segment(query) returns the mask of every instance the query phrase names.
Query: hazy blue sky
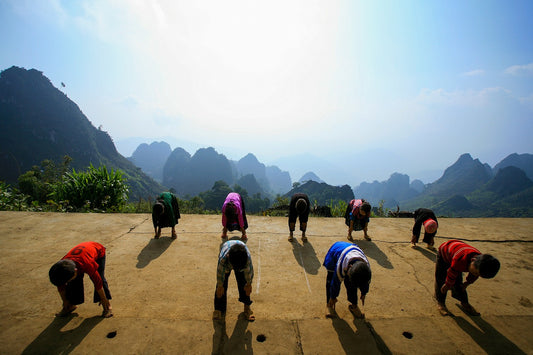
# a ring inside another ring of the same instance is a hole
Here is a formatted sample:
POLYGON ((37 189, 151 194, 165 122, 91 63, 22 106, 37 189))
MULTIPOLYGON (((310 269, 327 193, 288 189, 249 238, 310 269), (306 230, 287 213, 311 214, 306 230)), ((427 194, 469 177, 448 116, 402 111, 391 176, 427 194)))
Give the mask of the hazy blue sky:
POLYGON ((147 137, 147 143, 166 137, 173 149, 179 144, 187 149, 211 146, 235 160, 252 151, 264 163, 282 163, 284 157, 304 154, 306 165, 299 169, 315 171, 323 180, 327 171, 314 165, 321 161, 330 161, 329 173, 340 178, 332 183, 383 180, 395 171, 416 177, 419 172, 444 169, 466 152, 492 166, 511 153, 533 153, 533 1, 256 1, 28 0, 0 0, 0 70, 15 66, 38 69, 77 104, 93 124, 109 132, 124 156, 132 155, 125 143, 132 137, 147 137), (346 182, 345 174, 356 176, 346 182))

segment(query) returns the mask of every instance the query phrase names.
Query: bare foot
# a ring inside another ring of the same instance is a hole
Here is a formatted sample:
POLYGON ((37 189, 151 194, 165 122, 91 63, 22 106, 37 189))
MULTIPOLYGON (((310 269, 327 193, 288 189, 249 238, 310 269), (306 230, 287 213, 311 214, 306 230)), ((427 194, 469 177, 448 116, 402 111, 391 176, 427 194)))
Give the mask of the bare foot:
POLYGON ((365 240, 369 241, 373 240, 367 235, 365 235, 364 238, 365 240))
POLYGON ((171 238, 172 239, 176 239, 177 237, 177 236, 176 232, 173 232, 171 238))
POLYGON ((253 311, 251 309, 249 305, 245 305, 244 308, 244 314, 246 319, 251 322, 255 321, 255 316, 253 315, 253 311))
POLYGON ((461 305, 463 309, 464 312, 472 316, 479 316, 480 314, 472 305, 468 304, 466 304, 462 303, 461 305))
POLYGON ((308 240, 308 239, 304 234, 302 237, 302 242, 307 242, 308 240))
POLYGON ((411 243, 411 248, 414 248, 412 249, 416 248, 416 243, 412 242, 411 243))
POLYGON ((104 310, 102 313, 102 317, 105 318, 109 318, 113 316, 113 313, 111 308, 107 309, 109 310, 104 310))
POLYGON ((215 310, 213 313, 212 319, 215 320, 223 320, 224 317, 221 311, 219 310, 215 310))
POLYGON ((361 311, 357 305, 349 305, 349 308, 350 312, 355 316, 353 317, 361 319, 365 318, 365 316, 361 311))
POLYGON ((60 312, 56 313, 56 316, 59 317, 64 317, 72 313, 77 307, 76 305, 72 305, 68 308, 63 308, 60 312))
POLYGON ((293 242, 294 240, 293 235, 289 235, 288 240, 289 242, 293 242))
POLYGON ((159 231, 161 230, 157 231, 154 237, 155 239, 159 239, 161 235, 161 231, 159 231))
POLYGON ((246 242, 248 239, 247 235, 242 235, 240 239, 242 240, 240 241, 246 242))
POLYGON ((221 235, 221 239, 225 240, 228 239, 227 235, 223 234, 221 235))
POLYGON ((441 315, 444 316, 451 316, 451 314, 445 305, 438 303, 438 309, 441 315))
POLYGON ((337 318, 338 316, 334 308, 327 306, 326 313, 326 318, 337 318))
POLYGON ((354 241, 353 237, 350 235, 348 235, 347 238, 349 241, 354 241))

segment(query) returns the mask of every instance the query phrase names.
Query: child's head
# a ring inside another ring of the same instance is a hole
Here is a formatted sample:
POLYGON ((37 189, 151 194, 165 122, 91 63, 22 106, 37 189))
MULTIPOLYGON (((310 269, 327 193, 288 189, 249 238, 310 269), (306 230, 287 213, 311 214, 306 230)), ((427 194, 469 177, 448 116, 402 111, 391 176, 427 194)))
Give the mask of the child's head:
POLYGON ((359 288, 362 294, 364 295, 368 293, 371 276, 371 271, 368 264, 362 260, 356 260, 349 268, 347 273, 348 283, 350 285, 350 289, 355 290, 359 288))
POLYGON ((232 203, 228 203, 225 208, 225 212, 224 212, 227 219, 231 221, 235 221, 237 212, 236 211, 236 206, 232 203))
POLYGON ((360 211, 362 211, 364 212, 366 216, 368 216, 370 215, 371 207, 370 203, 367 202, 363 200, 363 202, 361 206, 360 207, 360 211))
POLYGON ((158 202, 155 203, 153 207, 153 213, 158 216, 164 213, 164 207, 163 203, 162 203, 158 201, 158 202))
POLYGON ((52 266, 49 271, 49 276, 51 283, 57 286, 63 286, 75 276, 76 272, 76 264, 72 260, 68 259, 64 259, 59 261, 52 266))
POLYGON ((296 203, 295 207, 297 212, 300 216, 307 208, 307 203, 304 198, 299 198, 296 202, 296 203))
POLYGON ((245 268, 248 258, 248 254, 244 245, 240 243, 236 243, 229 248, 228 254, 228 258, 230 263, 235 271, 239 271, 245 268))
POLYGON ((500 262, 490 254, 480 254, 473 259, 472 264, 473 267, 480 277, 485 278, 493 278, 498 272, 500 268, 500 262))

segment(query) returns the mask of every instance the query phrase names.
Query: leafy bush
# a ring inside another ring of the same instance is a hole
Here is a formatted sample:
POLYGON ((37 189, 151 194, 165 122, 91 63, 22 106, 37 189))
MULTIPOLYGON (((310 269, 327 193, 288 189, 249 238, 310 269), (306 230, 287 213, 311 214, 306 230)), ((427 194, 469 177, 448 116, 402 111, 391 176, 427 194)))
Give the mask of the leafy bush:
POLYGON ((67 170, 72 160, 68 155, 63 157, 63 162, 58 166, 51 160, 43 160, 40 167, 38 166, 33 166, 30 170, 19 176, 18 181, 20 192, 28 196, 29 202, 36 202, 40 204, 46 203, 49 199, 50 194, 54 191, 54 185, 60 181, 67 170))
POLYGON ((64 175, 62 181, 56 184, 54 190, 51 194, 53 201, 59 204, 63 201, 68 201, 69 205, 78 210, 82 210, 87 209, 101 211, 111 211, 116 212, 121 210, 125 205, 128 198, 128 189, 125 178, 120 170, 115 171, 111 169, 110 173, 104 165, 96 168, 91 164, 86 172, 76 172, 73 168, 73 171, 64 175))
POLYGON ((330 199, 330 203, 327 205, 330 207, 332 216, 335 217, 344 217, 348 204, 347 202, 343 200, 339 200, 335 201, 330 199))
POLYGON ((0 210, 5 211, 16 211, 29 210, 30 208, 28 204, 30 197, 22 193, 17 190, 10 187, 9 185, 2 181, 0 181, 0 210))

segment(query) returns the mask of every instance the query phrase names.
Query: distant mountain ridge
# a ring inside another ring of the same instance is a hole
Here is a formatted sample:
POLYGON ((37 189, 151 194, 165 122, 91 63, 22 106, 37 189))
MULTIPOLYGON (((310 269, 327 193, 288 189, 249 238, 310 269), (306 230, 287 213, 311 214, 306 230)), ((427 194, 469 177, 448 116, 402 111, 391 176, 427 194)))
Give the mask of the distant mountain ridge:
POLYGON ((292 186, 289 173, 281 170, 275 166, 266 166, 262 163, 250 152, 238 161, 229 160, 225 155, 219 153, 212 147, 198 149, 193 155, 179 147, 171 151, 169 145, 165 142, 154 142, 149 145, 145 143, 140 145, 129 160, 136 163, 140 168, 155 179, 159 179, 166 186, 175 190, 180 197, 195 196, 202 192, 210 189, 216 181, 222 180, 231 185, 236 184, 246 189, 250 195, 258 193, 263 196, 272 197, 276 194, 286 193, 292 186))
POLYGON ((49 159, 59 163, 66 154, 72 158, 71 166, 77 170, 85 170, 91 163, 96 167, 104 164, 108 168, 121 169, 128 180, 130 199, 147 198, 159 192, 163 187, 141 171, 133 164, 118 153, 111 138, 106 132, 95 128, 75 103, 59 90, 39 71, 34 69, 28 70, 14 66, 0 73, 0 178, 11 184, 16 184, 19 175, 31 169, 34 165, 39 166, 43 160, 49 159))
POLYGON ((302 184, 297 186, 284 195, 289 198, 296 193, 303 193, 307 194, 311 203, 317 202, 318 205, 328 205, 332 202, 336 202, 338 200, 342 200, 347 202, 355 198, 353 191, 349 185, 337 186, 332 186, 325 183, 320 183, 310 180, 302 184))
MULTIPOLYGON (((174 188, 182 197, 195 195, 212 188, 214 182, 222 180, 231 185, 236 184, 244 188, 251 194, 289 194, 294 191, 289 173, 276 166, 265 166, 251 152, 238 161, 229 160, 213 148, 200 148, 192 155, 182 148, 177 148, 170 152, 170 146, 164 142, 140 145, 129 160, 118 153, 108 133, 94 127, 78 106, 59 90, 38 70, 13 67, 0 72, 0 179, 16 185, 18 176, 47 158, 59 162, 65 154, 73 158, 71 166, 77 170, 86 169, 89 164, 122 170, 129 181, 131 199, 150 198, 167 188, 174 188), (150 178, 145 172, 162 181, 164 186, 150 178)), ((461 217, 502 216, 520 216, 533 217, 533 154, 511 154, 492 168, 465 152, 456 162, 446 169, 440 178, 426 185, 418 180, 409 181, 409 175, 393 173, 387 181, 368 183, 364 182, 353 189, 352 195, 368 199, 375 206, 382 200, 388 208, 414 209, 421 207, 433 208, 438 214, 461 217)), ((345 190, 348 185, 334 186, 313 181, 319 177, 311 171, 310 178, 302 185, 322 202, 334 199, 352 199, 345 190)))
POLYGON ((132 163, 141 168, 144 172, 155 180, 161 183, 163 180, 163 167, 172 152, 172 150, 169 144, 165 142, 154 142, 149 145, 145 143, 139 145, 130 158, 128 158, 132 163))
POLYGON ((462 154, 456 162, 446 169, 442 177, 432 183, 425 185, 423 191, 413 188, 414 180, 410 185, 410 192, 406 195, 401 195, 407 191, 408 176, 403 176, 403 183, 399 185, 393 174, 387 182, 380 183, 374 182, 371 186, 377 187, 378 193, 370 189, 364 183, 355 189, 355 196, 366 198, 373 204, 379 203, 376 197, 385 200, 385 207, 393 209, 394 204, 404 210, 413 210, 420 207, 433 208, 437 214, 460 217, 481 217, 486 216, 513 217, 524 216, 533 217, 533 198, 531 198, 533 191, 533 183, 522 168, 528 168, 529 161, 527 156, 516 160, 525 164, 520 167, 512 166, 493 170, 486 164, 481 163, 478 159, 474 159, 468 154, 462 154), (390 195, 384 193, 388 189, 390 195), (493 171, 498 171, 494 176, 493 171))

